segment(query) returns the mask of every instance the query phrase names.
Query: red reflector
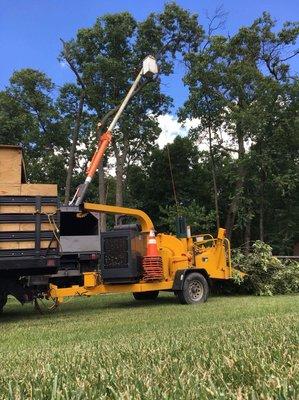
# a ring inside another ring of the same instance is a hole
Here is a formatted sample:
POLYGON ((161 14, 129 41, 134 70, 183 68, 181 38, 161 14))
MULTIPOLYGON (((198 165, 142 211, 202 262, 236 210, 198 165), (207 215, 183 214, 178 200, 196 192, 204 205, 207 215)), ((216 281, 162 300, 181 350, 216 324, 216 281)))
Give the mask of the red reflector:
POLYGON ((52 267, 55 266, 55 260, 53 259, 48 259, 47 261, 47 265, 48 267, 52 267))
POLYGON ((91 254, 91 259, 94 260, 97 258, 96 254, 94 253, 91 254))

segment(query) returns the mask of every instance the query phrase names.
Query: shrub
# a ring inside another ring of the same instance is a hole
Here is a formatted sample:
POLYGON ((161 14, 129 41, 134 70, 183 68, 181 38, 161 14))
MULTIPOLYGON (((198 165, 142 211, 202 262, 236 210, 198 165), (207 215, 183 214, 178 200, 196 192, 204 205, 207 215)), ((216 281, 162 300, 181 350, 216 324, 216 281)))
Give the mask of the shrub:
POLYGON ((273 256, 271 246, 261 241, 255 241, 252 247, 252 252, 246 255, 238 249, 233 252, 233 264, 234 268, 243 272, 246 274, 241 280, 237 275, 234 282, 239 285, 241 290, 246 293, 253 293, 259 295, 269 295, 291 293, 299 292, 299 262, 283 261, 273 256))

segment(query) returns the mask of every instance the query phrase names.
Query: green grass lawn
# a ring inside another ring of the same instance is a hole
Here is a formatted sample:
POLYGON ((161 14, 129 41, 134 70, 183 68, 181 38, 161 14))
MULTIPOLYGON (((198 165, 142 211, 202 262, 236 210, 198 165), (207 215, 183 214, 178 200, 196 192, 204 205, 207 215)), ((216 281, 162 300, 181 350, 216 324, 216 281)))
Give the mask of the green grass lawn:
POLYGON ((73 299, 51 314, 38 315, 30 305, 22 307, 12 300, 8 303, 0 320, 1 337, 0 348, 0 399, 189 399, 299 399, 298 319, 299 296, 255 297, 211 297, 208 302, 200 306, 183 306, 178 304, 174 296, 166 293, 160 295, 156 302, 137 302, 129 295, 113 295, 73 299))

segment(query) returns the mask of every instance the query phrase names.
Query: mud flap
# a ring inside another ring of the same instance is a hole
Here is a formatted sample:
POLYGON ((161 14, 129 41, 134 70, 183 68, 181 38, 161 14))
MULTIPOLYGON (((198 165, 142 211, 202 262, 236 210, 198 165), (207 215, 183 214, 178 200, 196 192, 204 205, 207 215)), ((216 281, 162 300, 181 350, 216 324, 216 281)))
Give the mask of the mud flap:
POLYGON ((186 271, 189 271, 185 269, 182 270, 177 270, 175 276, 173 285, 172 289, 175 291, 184 289, 183 288, 183 287, 186 271))

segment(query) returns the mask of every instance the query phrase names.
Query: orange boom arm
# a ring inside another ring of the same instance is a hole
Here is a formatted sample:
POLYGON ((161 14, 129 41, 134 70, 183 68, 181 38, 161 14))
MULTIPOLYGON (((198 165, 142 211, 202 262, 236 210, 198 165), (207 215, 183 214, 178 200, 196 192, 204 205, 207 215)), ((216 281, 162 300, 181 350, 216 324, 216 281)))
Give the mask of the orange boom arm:
POLYGON ((97 148, 93 156, 90 164, 87 170, 87 175, 85 181, 77 190, 73 199, 69 204, 79 206, 83 203, 88 186, 97 170, 99 165, 108 146, 111 141, 112 137, 112 133, 115 126, 117 122, 129 101, 133 95, 142 76, 150 76, 155 74, 159 71, 155 60, 153 56, 149 56, 144 59, 142 67, 138 75, 130 89, 119 108, 108 129, 100 138, 98 143, 97 148))

